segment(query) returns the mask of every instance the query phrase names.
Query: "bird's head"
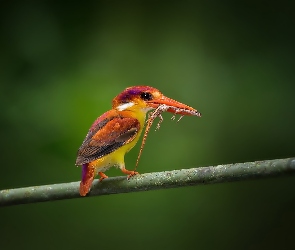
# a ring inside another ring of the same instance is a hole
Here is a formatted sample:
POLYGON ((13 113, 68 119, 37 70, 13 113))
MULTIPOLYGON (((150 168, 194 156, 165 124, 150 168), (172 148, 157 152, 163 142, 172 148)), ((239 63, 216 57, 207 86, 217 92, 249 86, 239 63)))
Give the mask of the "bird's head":
POLYGON ((201 116, 201 114, 195 109, 191 107, 179 102, 169 98, 165 96, 157 89, 152 87, 146 86, 133 86, 126 89, 113 99, 113 108, 120 111, 127 110, 141 110, 147 112, 150 110, 158 108, 160 105, 164 105, 168 106, 167 111, 172 113, 176 113, 182 115, 192 115, 201 116))

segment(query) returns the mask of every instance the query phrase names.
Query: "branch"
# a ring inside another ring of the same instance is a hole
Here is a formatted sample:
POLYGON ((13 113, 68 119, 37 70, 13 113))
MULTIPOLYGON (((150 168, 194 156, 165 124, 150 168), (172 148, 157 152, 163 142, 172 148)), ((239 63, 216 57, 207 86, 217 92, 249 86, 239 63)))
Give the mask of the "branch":
MULTIPOLYGON (((177 170, 160 172, 148 173, 135 176, 128 180, 124 176, 105 179, 103 182, 94 181, 90 192, 87 196, 94 196, 142 191, 189 186, 218 183, 255 179, 284 175, 290 175, 295 174, 295 158, 280 159, 242 163, 232 164, 196 168, 177 170)), ((56 184, 4 190, 0 191, 0 206, 4 206, 58 200, 76 198, 82 198, 79 194, 79 182, 56 184)))

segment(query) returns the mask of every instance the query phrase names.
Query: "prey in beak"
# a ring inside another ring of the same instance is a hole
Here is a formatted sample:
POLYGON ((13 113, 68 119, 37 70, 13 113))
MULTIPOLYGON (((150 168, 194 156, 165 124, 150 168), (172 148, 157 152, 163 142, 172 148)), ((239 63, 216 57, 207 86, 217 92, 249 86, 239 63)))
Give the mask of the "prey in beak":
POLYGON ((152 112, 148 114, 148 118, 146 122, 146 126, 138 157, 136 162, 135 171, 137 167, 147 138, 148 133, 152 125, 154 120, 158 117, 160 119, 156 127, 155 131, 159 129, 162 122, 163 122, 163 118, 161 114, 164 112, 169 112, 174 114, 171 119, 174 120, 176 114, 180 114, 181 115, 179 119, 176 121, 179 122, 182 118, 182 117, 186 115, 195 116, 201 117, 201 113, 195 109, 189 106, 177 101, 162 95, 160 99, 157 99, 153 101, 148 101, 148 105, 156 109, 152 111, 152 112))

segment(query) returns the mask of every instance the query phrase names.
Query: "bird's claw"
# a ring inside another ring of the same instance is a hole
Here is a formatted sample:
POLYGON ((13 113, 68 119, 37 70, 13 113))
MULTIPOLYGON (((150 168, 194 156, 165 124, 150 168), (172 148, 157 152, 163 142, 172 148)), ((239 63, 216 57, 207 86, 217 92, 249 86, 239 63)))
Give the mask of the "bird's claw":
POLYGON ((131 171, 131 173, 127 176, 127 180, 128 180, 133 176, 139 174, 139 173, 135 171, 131 171))
POLYGON ((99 180, 100 182, 105 179, 109 177, 102 172, 97 173, 101 176, 99 180))

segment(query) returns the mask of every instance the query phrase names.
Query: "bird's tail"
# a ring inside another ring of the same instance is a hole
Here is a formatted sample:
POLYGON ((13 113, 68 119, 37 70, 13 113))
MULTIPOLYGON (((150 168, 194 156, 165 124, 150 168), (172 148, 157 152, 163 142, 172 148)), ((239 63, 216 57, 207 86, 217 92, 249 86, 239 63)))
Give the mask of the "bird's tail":
POLYGON ((80 195, 82 196, 86 196, 86 195, 90 190, 90 188, 92 184, 94 177, 95 170, 93 166, 92 166, 87 163, 82 165, 82 179, 80 183, 80 195))

